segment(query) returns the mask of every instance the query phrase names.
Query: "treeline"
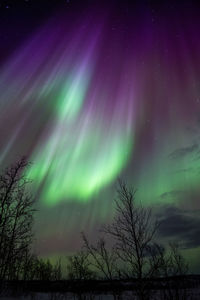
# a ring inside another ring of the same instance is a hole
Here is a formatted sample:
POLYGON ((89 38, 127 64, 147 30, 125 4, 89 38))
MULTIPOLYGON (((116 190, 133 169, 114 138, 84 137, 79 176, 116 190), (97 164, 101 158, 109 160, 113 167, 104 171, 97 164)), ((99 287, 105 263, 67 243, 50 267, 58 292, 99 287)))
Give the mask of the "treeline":
MULTIPOLYGON (((140 299, 149 299, 146 293, 149 280, 146 279, 165 278, 172 276, 182 276, 187 274, 188 270, 188 265, 183 257, 177 244, 171 243, 167 246, 161 245, 158 241, 157 233, 160 223, 154 218, 151 209, 145 207, 140 203, 136 203, 135 196, 136 191, 130 188, 122 181, 118 182, 117 198, 114 200, 115 204, 115 215, 113 220, 108 224, 106 224, 100 229, 96 244, 90 243, 86 234, 82 231, 81 236, 83 244, 81 250, 67 258, 66 267, 62 263, 62 267, 60 258, 54 266, 49 260, 41 259, 32 253, 31 247, 34 239, 33 230, 34 215, 36 211, 35 206, 35 199, 28 193, 30 181, 24 176, 29 165, 24 157, 16 163, 5 170, 0 176, 0 282, 8 280, 40 280, 44 281, 49 280, 54 281, 64 279, 61 269, 67 269, 66 279, 79 281, 90 280, 137 280, 137 294, 140 299)), ((170 290, 170 286, 163 287, 170 290)), ((170 280, 165 283, 169 284, 170 280)))

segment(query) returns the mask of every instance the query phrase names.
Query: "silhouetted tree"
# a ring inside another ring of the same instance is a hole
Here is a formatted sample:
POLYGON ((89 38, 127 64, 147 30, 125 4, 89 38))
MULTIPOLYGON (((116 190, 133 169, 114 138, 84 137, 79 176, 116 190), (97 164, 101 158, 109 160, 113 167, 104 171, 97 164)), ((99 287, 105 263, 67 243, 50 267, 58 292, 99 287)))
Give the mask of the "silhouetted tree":
POLYGON ((6 169, 0 176, 0 279, 17 279, 21 271, 23 260, 30 248, 33 236, 32 231, 33 219, 33 215, 35 211, 33 207, 34 203, 34 199, 28 194, 27 187, 30 181, 26 179, 25 171, 28 166, 27 160, 24 157, 6 169))
POLYGON ((162 277, 179 276, 183 276, 187 274, 188 272, 188 264, 184 258, 180 251, 180 247, 177 243, 173 242, 169 243, 168 248, 165 248, 164 246, 157 244, 154 245, 154 248, 152 248, 152 252, 151 258, 155 258, 151 261, 152 265, 157 265, 157 276, 162 277))
POLYGON ((67 258, 68 260, 67 268, 68 274, 68 278, 74 280, 86 280, 94 278, 94 272, 90 270, 91 263, 88 258, 89 254, 85 251, 84 250, 80 250, 77 254, 72 255, 67 258))
POLYGON ((49 260, 50 259, 45 260, 40 258, 40 259, 38 258, 36 266, 37 274, 37 279, 43 281, 48 281, 52 280, 53 276, 53 266, 49 260))
POLYGON ((145 299, 144 290, 144 281, 143 279, 153 274, 155 266, 150 264, 150 255, 149 250, 154 241, 155 234, 158 227, 158 222, 153 221, 153 218, 151 209, 143 207, 140 203, 136 204, 135 199, 135 195, 136 191, 127 187, 127 186, 124 182, 120 180, 117 192, 118 192, 118 196, 115 200, 116 212, 114 219, 112 223, 103 227, 103 232, 109 235, 114 239, 115 243, 116 254, 124 267, 122 270, 123 277, 132 278, 137 278, 138 286, 138 295, 140 299, 145 299))
POLYGON ((62 279, 62 273, 61 264, 61 260, 59 257, 56 263, 53 268, 53 280, 56 280, 57 281, 62 279))
POLYGON ((187 274, 188 272, 189 267, 188 264, 183 256, 180 251, 180 247, 178 243, 170 243, 169 246, 169 261, 170 271, 170 275, 175 276, 180 275, 182 276, 187 274))
POLYGON ((40 258, 33 254, 29 252, 26 257, 24 257, 23 267, 22 272, 22 276, 20 277, 24 280, 35 280, 48 281, 61 280, 62 276, 61 265, 61 261, 59 258, 56 264, 51 263, 49 259, 44 259, 40 258))
POLYGON ((155 244, 155 246, 152 250, 153 255, 151 256, 152 260, 151 262, 153 266, 157 266, 156 271, 157 269, 156 276, 159 277, 163 277, 164 279, 163 283, 163 287, 161 291, 161 295, 163 299, 168 300, 177 300, 181 299, 184 300, 188 299, 187 286, 187 281, 185 276, 188 272, 188 265, 181 253, 179 245, 176 243, 169 243, 168 249, 163 247, 162 245, 155 244), (178 277, 175 280, 175 276, 180 276, 178 277))
POLYGON ((27 250, 23 258, 22 266, 21 277, 23 280, 32 280, 37 279, 37 270, 38 260, 37 256, 31 253, 31 251, 27 250))
POLYGON ((91 262, 92 265, 103 278, 110 280, 114 279, 116 277, 117 269, 116 263, 117 259, 117 256, 115 252, 114 248, 110 249, 107 249, 105 239, 103 238, 99 238, 99 239, 96 246, 89 243, 89 242, 84 233, 82 233, 82 238, 84 243, 84 247, 89 255, 91 259, 90 258, 91 262))

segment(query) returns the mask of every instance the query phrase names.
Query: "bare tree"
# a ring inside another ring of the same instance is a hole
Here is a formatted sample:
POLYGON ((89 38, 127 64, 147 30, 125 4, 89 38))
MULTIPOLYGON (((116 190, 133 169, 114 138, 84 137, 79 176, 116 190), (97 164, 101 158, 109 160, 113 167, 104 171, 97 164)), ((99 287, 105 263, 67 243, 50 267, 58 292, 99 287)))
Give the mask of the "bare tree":
POLYGON ((110 249, 107 249, 105 239, 103 238, 99 238, 99 239, 96 246, 89 243, 89 242, 84 233, 82 233, 82 238, 84 243, 84 247, 91 258, 91 263, 94 268, 101 274, 102 274, 105 279, 110 280, 114 279, 116 276, 117 270, 116 265, 117 257, 114 248, 110 249))
POLYGON ((125 183, 120 180, 119 182, 118 195, 117 199, 115 199, 116 209, 116 214, 112 223, 103 227, 103 231, 108 234, 114 237, 117 254, 121 261, 123 261, 126 265, 126 271, 123 273, 128 277, 135 277, 141 279, 149 273, 148 267, 147 260, 149 261, 149 246, 153 243, 155 234, 158 227, 158 223, 152 221, 152 214, 151 209, 143 207, 141 204, 136 205, 135 200, 135 196, 136 190, 129 189, 125 183))
POLYGON ((116 251, 118 257, 124 267, 122 270, 123 276, 127 278, 137 278, 139 295, 139 299, 145 299, 144 290, 144 278, 152 276, 155 271, 155 265, 150 264, 150 258, 151 256, 149 250, 154 241, 155 234, 159 224, 153 220, 152 212, 151 209, 143 207, 141 204, 136 204, 135 197, 136 190, 128 188, 126 184, 119 179, 118 196, 115 200, 116 212, 113 222, 109 225, 103 226, 103 232, 114 238, 116 251))
POLYGON ((183 276, 187 274, 188 272, 189 267, 188 264, 181 253, 179 244, 177 243, 170 243, 169 246, 169 263, 170 271, 169 271, 171 276, 175 276, 179 275, 183 276))
POLYGON ((23 257, 21 271, 21 276, 22 280, 32 280, 36 279, 37 273, 37 269, 38 259, 36 255, 32 253, 31 252, 28 248, 23 257))
POLYGON ((59 280, 63 279, 62 278, 62 274, 61 263, 61 258, 59 258, 54 266, 53 271, 53 279, 58 281, 59 280))
POLYGON ((166 300, 176 300, 180 299, 184 300, 188 299, 187 286, 187 280, 185 276, 188 272, 188 265, 186 261, 182 255, 180 251, 180 246, 176 243, 169 243, 168 250, 162 246, 157 244, 155 250, 155 259, 153 263, 158 266, 157 271, 158 271, 156 275, 163 278, 163 286, 162 290, 161 297, 166 300))
POLYGON ((188 264, 184 258, 180 251, 180 247, 178 243, 171 243, 173 242, 169 243, 168 248, 156 243, 149 249, 151 266, 156 270, 156 275, 159 277, 182 276, 185 276, 188 272, 189 266, 188 268, 188 264))
POLYGON ((27 255, 23 257, 22 268, 22 274, 21 278, 24 280, 42 280, 46 281, 57 280, 61 280, 62 276, 61 264, 61 260, 59 258, 58 260, 55 264, 51 263, 49 259, 43 259, 27 251, 27 255))
POLYGON ((49 260, 49 259, 46 260, 37 258, 36 268, 37 272, 37 277, 36 279, 43 281, 48 281, 52 280, 53 276, 53 266, 49 260))
POLYGON ((86 280, 94 278, 94 273, 90 268, 91 264, 88 257, 89 256, 87 252, 83 250, 82 250, 77 253, 77 254, 67 257, 68 261, 67 267, 68 273, 68 278, 74 280, 74 279, 79 280, 86 280))
POLYGON ((34 200, 29 194, 27 190, 27 186, 29 182, 26 178, 25 171, 28 166, 26 159, 24 157, 13 165, 5 170, 0 176, 0 279, 16 279, 20 272, 22 259, 29 249, 32 242, 33 234, 32 235, 33 216, 35 209, 33 208, 34 200))

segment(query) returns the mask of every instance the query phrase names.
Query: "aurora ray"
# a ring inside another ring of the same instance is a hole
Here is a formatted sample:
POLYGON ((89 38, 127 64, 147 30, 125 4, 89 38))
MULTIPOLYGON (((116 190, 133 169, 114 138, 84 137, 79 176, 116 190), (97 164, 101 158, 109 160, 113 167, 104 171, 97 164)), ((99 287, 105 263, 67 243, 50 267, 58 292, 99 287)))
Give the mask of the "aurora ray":
MULTIPOLYGON (((133 122, 136 106, 134 107, 135 96, 134 91, 134 84, 129 85, 129 80, 134 83, 133 70, 127 68, 127 61, 123 62, 116 61, 116 56, 110 58, 107 72, 102 72, 100 50, 104 42, 102 38, 103 26, 100 24, 92 28, 87 20, 80 21, 80 29, 63 38, 67 26, 62 19, 62 28, 57 24, 49 24, 32 38, 8 63, 7 71, 1 75, 1 85, 8 81, 11 87, 4 95, 5 99, 13 99, 2 107, 7 115, 11 113, 13 105, 18 105, 17 127, 4 149, 1 158, 5 157, 23 134, 26 127, 31 123, 30 134, 35 135, 34 146, 26 139, 27 144, 24 149, 33 163, 28 172, 28 178, 32 179, 34 188, 38 190, 42 201, 48 205, 55 204, 62 200, 68 200, 87 201, 93 195, 117 177, 126 164, 130 156, 133 145, 133 122), (117 73, 121 69, 126 71, 126 76, 122 76, 117 73), (11 76, 18 72, 17 81, 11 76), (113 69, 116 69, 117 76, 113 76, 113 69), (37 49, 32 57, 33 49, 37 49), (47 37, 51 31, 51 37, 47 37)), ((121 48, 115 50, 120 54, 121 48)))

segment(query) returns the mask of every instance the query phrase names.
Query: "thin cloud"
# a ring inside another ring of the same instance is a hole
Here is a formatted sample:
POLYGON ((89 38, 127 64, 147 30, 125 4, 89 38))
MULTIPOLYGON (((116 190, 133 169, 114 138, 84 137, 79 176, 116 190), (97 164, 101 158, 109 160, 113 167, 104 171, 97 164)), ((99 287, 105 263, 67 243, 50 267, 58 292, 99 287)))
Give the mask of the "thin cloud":
POLYGON ((195 152, 199 149, 199 146, 196 144, 192 144, 194 145, 189 146, 176 149, 176 150, 169 154, 169 156, 171 159, 175 159, 182 158, 189 154, 191 154, 195 152))
POLYGON ((200 246, 200 211, 193 211, 187 212, 183 210, 172 206, 168 206, 170 207, 163 208, 158 216, 160 215, 160 219, 161 223, 158 232, 159 236, 170 241, 171 240, 176 240, 182 244, 186 248, 192 248, 200 246))

